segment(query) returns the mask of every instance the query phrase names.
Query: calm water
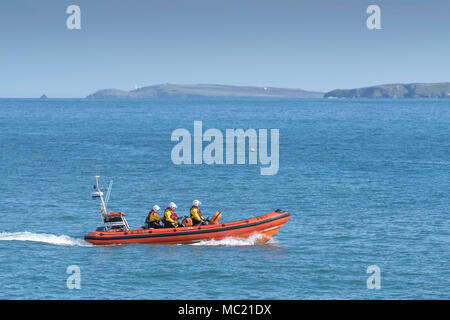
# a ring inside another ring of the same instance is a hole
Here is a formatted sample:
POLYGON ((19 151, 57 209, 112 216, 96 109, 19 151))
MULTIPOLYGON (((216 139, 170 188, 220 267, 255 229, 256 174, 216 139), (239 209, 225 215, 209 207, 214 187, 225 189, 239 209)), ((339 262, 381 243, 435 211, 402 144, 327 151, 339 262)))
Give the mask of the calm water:
POLYGON ((411 100, 357 101, 317 100, 139 101, 39 100, 0 100, 0 299, 234 299, 384 299, 388 298, 423 299, 450 298, 448 272, 450 245, 449 223, 450 163, 450 100, 442 101, 411 100), (250 241, 227 240, 196 245, 160 246, 138 245, 95 247, 83 241, 83 236, 101 225, 98 203, 89 198, 95 173, 101 175, 104 185, 114 178, 114 185, 109 207, 110 211, 125 211, 132 227, 142 225, 148 209, 156 203, 163 207, 173 200, 179 205, 178 213, 187 213, 193 199, 201 199, 203 211, 209 214, 220 208, 226 222, 267 213, 278 208, 290 211, 291 219, 268 245, 255 245, 250 241), (260 176, 260 165, 206 165, 176 166, 171 161, 171 132, 177 128, 185 128, 193 132, 193 120, 202 120, 204 130, 211 128, 280 128, 280 169, 276 176, 260 176), (367 268, 372 264, 381 268, 381 290, 370 290, 366 288, 367 268), (81 269, 81 290, 69 290, 66 286, 68 265, 78 265, 81 269))

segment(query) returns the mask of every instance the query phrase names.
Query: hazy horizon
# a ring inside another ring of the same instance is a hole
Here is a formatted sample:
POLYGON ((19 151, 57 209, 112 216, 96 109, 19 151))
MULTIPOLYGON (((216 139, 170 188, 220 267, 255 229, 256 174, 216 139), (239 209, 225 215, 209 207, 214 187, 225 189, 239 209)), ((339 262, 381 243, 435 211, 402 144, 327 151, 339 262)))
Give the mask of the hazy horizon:
POLYGON ((51 98, 82 98, 100 89, 133 90, 135 86, 142 87, 165 83, 178 84, 205 84, 289 88, 325 92, 335 89, 350 89, 384 84, 449 82, 450 66, 448 62, 450 21, 447 16, 450 11, 450 2, 443 0, 430 2, 414 0, 382 1, 353 0, 293 1, 258 0, 236 1, 193 0, 188 2, 182 0, 118 1, 86 1, 20 0, 0 3, 0 98, 35 98, 44 94, 51 98), (381 30, 370 30, 366 27, 367 7, 373 3, 381 7, 381 30), (81 8, 81 30, 68 30, 66 8, 74 3, 81 8))

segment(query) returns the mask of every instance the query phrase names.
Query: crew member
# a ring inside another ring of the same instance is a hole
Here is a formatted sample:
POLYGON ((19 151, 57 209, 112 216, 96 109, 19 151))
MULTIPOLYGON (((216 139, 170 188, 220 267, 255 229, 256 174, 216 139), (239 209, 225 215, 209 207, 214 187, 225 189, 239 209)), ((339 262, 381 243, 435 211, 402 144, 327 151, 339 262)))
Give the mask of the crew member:
POLYGON ((201 203, 199 200, 195 200, 194 199, 193 204, 190 210, 190 215, 194 225, 206 224, 206 220, 204 219, 200 210, 199 207, 201 203))
POLYGON ((146 228, 160 228, 162 227, 160 223, 163 219, 163 218, 158 215, 160 208, 158 205, 155 205, 148 215, 145 222, 146 224, 146 228))
POLYGON ((175 212, 175 208, 177 208, 177 206, 175 203, 171 202, 164 212, 164 227, 168 227, 169 228, 174 227, 174 228, 178 227, 182 227, 182 226, 178 221, 178 216, 175 212))

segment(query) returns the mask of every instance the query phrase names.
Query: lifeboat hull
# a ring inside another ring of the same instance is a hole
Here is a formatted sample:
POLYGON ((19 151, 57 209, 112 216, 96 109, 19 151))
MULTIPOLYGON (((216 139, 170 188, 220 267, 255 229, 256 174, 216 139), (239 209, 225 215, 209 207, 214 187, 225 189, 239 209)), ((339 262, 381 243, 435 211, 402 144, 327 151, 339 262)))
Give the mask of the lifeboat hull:
POLYGON ((108 232, 104 232, 98 231, 90 233, 85 236, 86 241, 96 245, 129 244, 129 243, 152 244, 188 244, 206 240, 220 240, 228 237, 243 238, 247 238, 256 234, 260 235, 257 241, 262 242, 266 242, 279 231, 283 224, 289 220, 290 216, 288 212, 280 211, 275 211, 265 215, 249 219, 239 221, 209 225, 174 228, 147 229, 139 228, 131 230, 127 232, 118 232, 114 231, 108 232))

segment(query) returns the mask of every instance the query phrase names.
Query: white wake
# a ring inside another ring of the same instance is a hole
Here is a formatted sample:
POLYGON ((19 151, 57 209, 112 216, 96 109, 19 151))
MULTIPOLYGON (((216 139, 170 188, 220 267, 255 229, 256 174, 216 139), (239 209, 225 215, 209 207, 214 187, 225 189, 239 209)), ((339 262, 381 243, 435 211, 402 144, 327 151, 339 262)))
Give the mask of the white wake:
POLYGON ((191 245, 198 246, 250 246, 254 245, 258 243, 258 240, 262 238, 262 234, 255 234, 247 238, 241 238, 229 237, 219 240, 203 240, 199 242, 195 243, 191 245))
POLYGON ((59 236, 51 234, 42 233, 20 232, 8 233, 10 232, 2 232, 0 235, 0 241, 26 241, 46 243, 55 245, 68 246, 77 246, 88 247, 93 245, 81 239, 73 238, 64 234, 59 236))

